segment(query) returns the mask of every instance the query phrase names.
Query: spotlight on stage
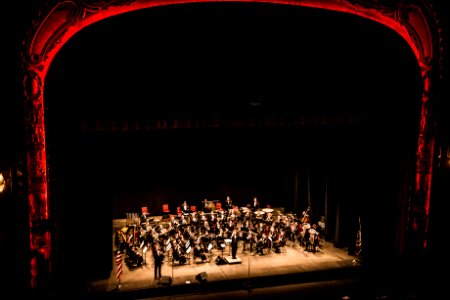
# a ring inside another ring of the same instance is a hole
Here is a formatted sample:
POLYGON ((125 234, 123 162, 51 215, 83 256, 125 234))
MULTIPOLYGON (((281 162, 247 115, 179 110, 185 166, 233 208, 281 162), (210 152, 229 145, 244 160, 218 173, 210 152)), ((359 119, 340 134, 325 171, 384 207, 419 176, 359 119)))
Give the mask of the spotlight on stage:
MULTIPOLYGON (((12 177, 13 179, 12 172, 13 172, 11 167, 8 167, 4 169, 2 165, 0 165, 0 196, 8 194, 11 194, 12 190, 12 177)), ((20 179, 22 174, 19 169, 18 171, 17 169, 17 174, 19 178, 18 182, 18 186, 23 185, 21 184, 22 180, 20 179)))
POLYGON ((200 273, 197 275, 196 275, 195 279, 199 282, 201 283, 205 283, 207 280, 207 274, 206 272, 202 272, 200 273))
POLYGON ((3 177, 3 173, 0 173, 0 193, 1 193, 5 190, 6 184, 6 180, 4 176, 3 177))

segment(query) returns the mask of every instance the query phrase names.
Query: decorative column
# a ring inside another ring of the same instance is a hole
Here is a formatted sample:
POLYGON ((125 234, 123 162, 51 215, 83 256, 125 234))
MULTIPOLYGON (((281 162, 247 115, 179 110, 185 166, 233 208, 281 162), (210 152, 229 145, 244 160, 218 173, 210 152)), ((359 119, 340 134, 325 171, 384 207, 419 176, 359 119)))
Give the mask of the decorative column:
POLYGON ((443 65, 442 60, 443 53, 441 32, 438 19, 428 1, 419 1, 400 6, 399 17, 400 24, 406 28, 412 48, 415 52, 421 72, 422 82, 422 94, 417 149, 415 183, 411 197, 407 235, 407 251, 414 256, 425 256, 428 250, 430 213, 431 194, 433 167, 433 162, 436 155, 435 147, 436 135, 435 128, 436 116, 434 111, 437 105, 440 89, 440 83, 443 65))
MULTIPOLYGON (((30 264, 31 288, 47 291, 51 288, 50 277, 52 270, 51 266, 52 240, 50 208, 48 199, 45 122, 44 88, 45 78, 52 60, 61 47, 77 32, 90 24, 113 15, 142 8, 142 4, 134 6, 130 4, 136 0, 101 0, 97 1, 71 0, 56 0, 47 3, 37 15, 38 20, 34 21, 31 29, 23 44, 22 58, 25 125, 25 140, 27 183, 27 195, 29 207, 30 251, 30 264)), ((159 2, 141 1, 148 2, 147 6, 156 6, 159 2)))
POLYGON ((39 285, 47 285, 48 282, 46 278, 39 277, 38 274, 43 273, 48 274, 50 270, 51 236, 49 222, 49 210, 47 188, 46 156, 44 115, 43 92, 43 87, 41 78, 38 73, 28 70, 25 75, 24 85, 25 101, 26 144, 27 174, 28 199, 29 207, 30 244, 31 256, 31 287, 35 288, 39 285))

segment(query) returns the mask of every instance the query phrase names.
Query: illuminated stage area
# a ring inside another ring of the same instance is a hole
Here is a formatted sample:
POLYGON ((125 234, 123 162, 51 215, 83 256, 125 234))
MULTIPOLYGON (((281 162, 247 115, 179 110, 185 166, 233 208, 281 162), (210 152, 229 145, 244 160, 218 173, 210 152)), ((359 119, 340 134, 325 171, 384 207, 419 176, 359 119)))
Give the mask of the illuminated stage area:
POLYGON ((223 298, 251 298, 271 287, 315 283, 319 295, 331 281, 346 281, 347 287, 356 286, 363 300, 390 298, 377 287, 389 290, 391 298, 428 298, 435 277, 429 265, 438 266, 445 247, 440 247, 445 209, 440 209, 449 197, 450 158, 448 106, 445 102, 449 77, 443 74, 447 50, 438 9, 429 3, 436 0, 401 1, 337 0, 315 1, 227 1, 221 2, 128 0, 78 1, 41 1, 43 7, 30 7, 26 16, 21 6, 14 10, 15 19, 25 21, 12 45, 22 47, 5 78, 12 78, 9 103, 0 118, 2 128, 12 128, 6 137, 7 147, 0 147, 0 198, 5 216, 0 234, 7 270, 16 291, 62 298, 69 293, 85 298, 139 299, 182 295, 195 297, 202 293, 224 292, 223 298), (156 276, 155 255, 162 258, 161 279, 156 276), (318 240, 305 238, 301 234, 313 234, 318 226, 318 240), (188 202, 189 213, 180 212, 181 204, 188 202), (219 226, 213 219, 226 218, 219 226), (398 278, 406 279, 407 285, 400 285, 398 278), (209 225, 194 220, 207 218, 209 225), (233 206, 224 201, 231 195, 233 206))
MULTIPOLYGON (((125 252, 122 258, 122 271, 119 282, 117 275, 118 268, 115 254, 111 255, 111 262, 114 266, 109 275, 103 279, 91 281, 88 285, 82 299, 194 299, 273 299, 279 297, 290 299, 299 297, 310 300, 333 299, 426 299, 435 292, 426 289, 433 280, 434 276, 421 278, 414 275, 419 270, 425 273, 429 273, 430 269, 419 262, 413 265, 394 258, 387 258, 383 261, 378 261, 376 267, 366 262, 364 255, 350 255, 347 247, 341 248, 335 247, 331 241, 321 240, 313 252, 311 248, 300 245, 299 241, 288 241, 277 251, 274 246, 258 254, 255 246, 251 252, 246 242, 246 252, 242 239, 238 244, 236 259, 232 259, 232 247, 227 243, 226 247, 219 249, 215 245, 206 252, 206 260, 195 259, 192 252, 185 255, 186 261, 174 260, 174 249, 166 246, 161 272, 161 278, 155 278, 154 273, 155 267, 153 254, 143 243, 135 249, 140 260, 138 265, 127 262, 131 259, 125 252)), ((128 232, 134 236, 133 230, 140 227, 128 219, 114 219, 113 224, 113 232, 123 232, 126 227, 128 232)))
MULTIPOLYGON (((228 245, 223 252, 214 246, 207 255, 207 260, 203 262, 195 259, 190 254, 186 263, 182 264, 171 260, 171 251, 166 252, 162 268, 162 277, 168 276, 171 280, 169 285, 173 288, 185 289, 185 292, 195 291, 198 285, 207 283, 212 285, 221 283, 224 287, 228 286, 232 287, 238 282, 256 281, 264 277, 284 276, 283 283, 289 283, 289 277, 293 280, 298 280, 299 276, 304 277, 301 281, 308 282, 317 279, 317 273, 324 273, 334 274, 328 276, 335 276, 335 272, 352 269, 356 272, 360 266, 358 262, 354 262, 355 256, 348 254, 348 248, 336 248, 328 241, 323 242, 316 252, 307 251, 296 242, 295 243, 288 241, 278 254, 273 250, 264 252, 264 255, 256 254, 255 250, 243 252, 243 243, 238 244, 237 258, 241 263, 235 263, 231 260, 231 249, 228 245), (230 258, 230 263, 217 263, 217 257, 230 258), (198 275, 206 272, 203 277, 198 275)), ((113 269, 109 278, 96 281, 90 283, 89 290, 92 295, 114 292, 127 292, 139 290, 158 289, 157 291, 148 291, 149 294, 170 293, 166 290, 160 290, 167 287, 161 280, 154 278, 154 262, 152 252, 148 251, 144 253, 141 248, 137 251, 143 255, 143 265, 135 267, 128 267, 124 258, 120 290, 117 289, 116 268, 113 269)), ((126 220, 114 220, 115 230, 125 225, 126 220)), ((110 258, 115 259, 114 254, 110 258)), ((322 278, 328 278, 322 274, 322 278)), ((242 285, 240 289, 246 289, 242 285)))
MULTIPOLYGON (((236 259, 232 259, 229 245, 222 250, 214 247, 208 252, 206 261, 198 260, 191 255, 186 256, 187 260, 183 263, 173 260, 173 250, 165 251, 165 257, 162 266, 161 278, 154 278, 154 263, 152 251, 146 251, 145 247, 139 247, 136 252, 142 254, 142 264, 133 266, 127 263, 127 255, 124 255, 120 285, 117 278, 117 267, 113 268, 108 278, 90 282, 83 299, 258 299, 271 299, 282 297, 289 299, 293 297, 312 300, 328 299, 427 299, 433 292, 425 288, 432 280, 428 278, 419 278, 414 275, 417 270, 428 272, 428 268, 418 263, 414 265, 402 265, 402 262, 389 259, 378 262, 376 267, 370 267, 365 261, 364 256, 349 255, 347 248, 336 248, 331 241, 321 241, 315 252, 308 250, 297 242, 288 241, 279 253, 273 249, 257 254, 247 248, 244 252, 242 240, 239 244, 236 259)), ((135 226, 125 225, 130 221, 125 219, 115 219, 114 224, 114 232, 135 226)), ((116 264, 114 255, 111 255, 112 263, 116 264)))

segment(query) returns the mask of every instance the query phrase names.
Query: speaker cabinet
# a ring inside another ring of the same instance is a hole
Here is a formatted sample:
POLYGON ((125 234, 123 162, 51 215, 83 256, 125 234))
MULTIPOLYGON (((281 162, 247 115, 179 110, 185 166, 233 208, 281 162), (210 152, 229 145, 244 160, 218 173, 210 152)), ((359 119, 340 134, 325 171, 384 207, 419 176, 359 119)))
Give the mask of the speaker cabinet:
POLYGON ((202 282, 206 282, 207 280, 207 276, 206 272, 202 272, 200 273, 195 277, 197 281, 202 282))
POLYGON ((219 256, 218 256, 215 261, 216 265, 222 265, 227 264, 227 262, 223 257, 219 256))

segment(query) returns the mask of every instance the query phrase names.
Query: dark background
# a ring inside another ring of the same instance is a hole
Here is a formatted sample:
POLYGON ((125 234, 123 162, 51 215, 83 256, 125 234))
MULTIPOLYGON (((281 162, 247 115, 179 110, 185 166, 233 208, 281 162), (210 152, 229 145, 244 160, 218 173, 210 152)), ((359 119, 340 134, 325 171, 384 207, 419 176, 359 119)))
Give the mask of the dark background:
POLYGON ((46 90, 50 176, 54 202, 60 225, 61 253, 75 252, 67 257, 72 261, 76 252, 70 237, 84 231, 86 244, 97 244, 87 260, 93 266, 89 274, 109 272, 111 261, 104 253, 111 250, 111 219, 124 217, 126 212, 139 212, 141 206, 147 206, 153 215, 162 215, 162 203, 168 203, 173 214, 184 199, 197 207, 204 198, 223 201, 230 194, 237 206, 245 206, 256 194, 264 205, 268 204, 298 214, 307 208, 309 196, 315 217, 328 216, 328 237, 336 246, 353 248, 358 216, 367 224, 367 243, 381 256, 395 254, 397 227, 406 202, 405 193, 413 170, 421 87, 419 69, 409 48, 401 38, 386 28, 354 17, 312 9, 260 4, 194 4, 150 9, 108 19, 87 28, 70 40, 56 57, 47 76, 46 90), (162 120, 187 120, 193 125, 182 128, 145 127, 145 121, 154 124, 162 120), (116 122, 116 129, 99 128, 98 123, 116 122), (287 124, 266 122, 271 119, 282 120, 287 124), (289 120, 304 120, 301 124, 289 123, 289 120), (123 122, 138 125, 121 128, 123 122), (207 126, 216 119, 216 126, 207 126))
MULTIPOLYGON (((308 204, 308 179, 314 216, 327 215, 328 237, 336 246, 353 248, 358 215, 362 216, 368 253, 381 259, 395 255, 397 238, 414 172, 421 85, 419 68, 407 44, 395 33, 385 27, 354 16, 312 9, 268 4, 208 3, 153 8, 107 19, 84 29, 71 39, 58 53, 49 70, 45 87, 49 189, 55 236, 55 280, 62 285, 106 277, 111 269, 112 219, 123 217, 126 212, 139 212, 141 206, 148 206, 152 214, 161 214, 161 203, 169 203, 173 212, 183 200, 199 205, 203 198, 224 200, 228 193, 239 206, 245 206, 255 194, 266 204, 299 214, 308 204), (162 128, 156 125, 165 122, 172 124, 176 119, 187 123, 183 128, 162 128), (117 124, 106 130, 97 124, 117 124), (142 124, 125 128, 120 124, 142 124), (71 272, 74 265, 83 272, 71 272), (325 196, 329 207, 325 212, 325 196)), ((17 17, 14 22, 6 25, 7 57, 4 70, 11 70, 2 82, 5 95, 2 123, 8 147, 2 148, 2 163, 23 167, 23 128, 20 62, 20 47, 37 9, 27 2, 25 6, 8 10, 17 17)), ((4 202, 4 251, 12 259, 8 263, 14 271, 14 283, 20 286, 26 281, 27 255, 27 204, 19 193, 4 202)))

